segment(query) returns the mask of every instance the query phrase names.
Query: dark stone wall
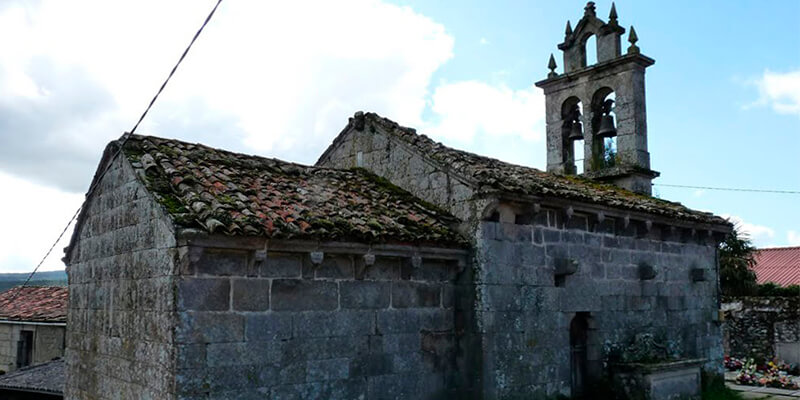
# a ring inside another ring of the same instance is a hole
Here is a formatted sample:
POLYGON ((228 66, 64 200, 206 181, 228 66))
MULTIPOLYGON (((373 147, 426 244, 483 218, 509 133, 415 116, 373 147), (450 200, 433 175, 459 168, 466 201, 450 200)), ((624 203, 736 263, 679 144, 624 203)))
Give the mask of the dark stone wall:
POLYGON ((459 299, 469 290, 468 277, 455 259, 421 259, 417 266, 412 258, 412 249, 408 248, 406 257, 376 256, 372 265, 366 264, 363 254, 325 252, 321 263, 313 265, 309 251, 268 251, 265 260, 256 260, 253 251, 206 248, 189 248, 192 262, 179 279, 177 293, 178 325, 175 337, 178 355, 177 391, 180 398, 259 398, 282 399, 316 398, 335 399, 407 399, 459 398, 468 395, 469 385, 465 354, 470 352, 463 331, 464 309, 458 306, 459 299))
POLYGON ((66 362, 66 376, 65 399, 174 398, 174 373, 173 328, 175 324, 173 287, 174 261, 177 251, 170 221, 136 178, 128 162, 117 159, 100 183, 86 207, 70 259, 66 260, 69 285, 69 302, 65 358, 66 362))
POLYGON ((593 226, 585 217, 577 215, 567 219, 557 211, 543 210, 528 224, 481 222, 477 234, 478 269, 476 276, 479 303, 478 322, 483 344, 483 369, 486 398, 540 398, 559 394, 571 396, 570 323, 579 312, 588 316, 587 355, 587 373, 596 378, 603 376, 604 349, 628 344, 635 334, 649 332, 677 345, 682 358, 706 358, 705 369, 719 373, 723 354, 717 315, 716 245, 700 243, 695 239, 682 242, 680 234, 667 241, 657 227, 618 227, 611 221, 593 226), (576 272, 557 278, 560 260, 569 260, 577 265, 576 272), (642 263, 653 267, 656 276, 645 280, 640 270, 642 263), (704 281, 693 281, 691 270, 695 268, 704 270, 704 281))
POLYGON ((769 360, 777 356, 787 362, 800 363, 800 298, 790 297, 733 297, 724 299, 723 309, 725 318, 724 329, 725 348, 726 354, 740 358, 755 358, 769 360))

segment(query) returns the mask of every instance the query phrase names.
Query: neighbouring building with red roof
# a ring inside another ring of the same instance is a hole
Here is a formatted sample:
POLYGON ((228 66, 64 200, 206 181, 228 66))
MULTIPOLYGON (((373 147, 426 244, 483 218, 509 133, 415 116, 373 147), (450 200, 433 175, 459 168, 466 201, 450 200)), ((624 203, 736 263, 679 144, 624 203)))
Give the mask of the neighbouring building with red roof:
POLYGON ((54 358, 63 356, 65 344, 65 333, 68 299, 68 289, 64 287, 16 287, 0 293, 0 370, 8 372, 30 365, 46 362, 54 358))
POLYGON ((781 286, 800 285, 800 246, 794 247, 780 247, 759 249, 755 257, 756 264, 753 268, 757 277, 757 283, 761 284, 770 282, 775 283, 781 286))

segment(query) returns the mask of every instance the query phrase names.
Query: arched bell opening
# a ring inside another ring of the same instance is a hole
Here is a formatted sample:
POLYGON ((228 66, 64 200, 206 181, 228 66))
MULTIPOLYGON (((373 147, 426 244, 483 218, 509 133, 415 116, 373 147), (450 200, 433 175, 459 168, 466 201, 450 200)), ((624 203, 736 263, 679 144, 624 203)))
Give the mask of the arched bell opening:
POLYGON ((583 105, 578 97, 573 96, 564 101, 562 108, 562 134, 564 154, 563 155, 564 172, 567 174, 576 174, 583 173, 583 166, 584 150, 583 152, 584 141, 583 116, 581 111, 583 105))
POLYGON ((616 99, 613 89, 608 87, 604 87, 595 92, 592 101, 592 132, 596 133, 593 138, 592 155, 592 164, 593 170, 596 170, 613 167, 618 164, 616 136, 617 136, 616 123, 615 103, 616 99))

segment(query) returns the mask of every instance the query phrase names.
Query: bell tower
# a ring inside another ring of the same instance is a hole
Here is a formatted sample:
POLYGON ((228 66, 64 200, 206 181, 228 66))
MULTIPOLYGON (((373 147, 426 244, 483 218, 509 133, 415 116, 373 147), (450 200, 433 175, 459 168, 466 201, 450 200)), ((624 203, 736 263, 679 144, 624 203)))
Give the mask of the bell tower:
POLYGON ((621 38, 627 30, 619 25, 615 5, 612 3, 607 23, 597 17, 594 2, 589 1, 584 9, 584 14, 573 29, 567 20, 564 42, 557 46, 563 53, 563 74, 556 73, 557 64, 551 53, 547 78, 535 84, 544 90, 546 106, 547 171, 560 174, 578 174, 578 162, 582 163, 583 177, 611 183, 629 190, 647 195, 651 195, 651 181, 660 174, 650 169, 650 160, 647 148, 647 132, 645 98, 645 69, 654 64, 654 60, 640 53, 635 30, 631 26, 628 38, 629 45, 624 55, 621 49, 621 38), (596 52, 596 64, 587 66, 587 52, 596 52), (583 149, 584 158, 576 160, 576 147, 583 149), (593 36, 597 48, 587 48, 587 44, 593 36))

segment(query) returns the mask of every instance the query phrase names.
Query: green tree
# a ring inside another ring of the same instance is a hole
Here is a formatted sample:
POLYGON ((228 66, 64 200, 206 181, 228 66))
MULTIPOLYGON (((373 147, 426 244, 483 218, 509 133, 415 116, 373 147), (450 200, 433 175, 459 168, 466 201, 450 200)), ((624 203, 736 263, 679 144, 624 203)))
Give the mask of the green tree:
POLYGON ((757 291, 756 275, 752 268, 755 264, 755 255, 757 250, 753 245, 746 233, 742 231, 740 226, 735 225, 733 230, 726 240, 720 243, 719 250, 720 274, 721 290, 724 295, 755 295, 757 291))

